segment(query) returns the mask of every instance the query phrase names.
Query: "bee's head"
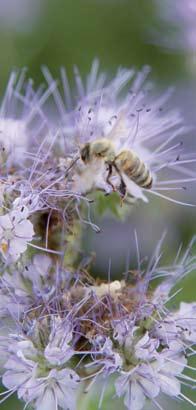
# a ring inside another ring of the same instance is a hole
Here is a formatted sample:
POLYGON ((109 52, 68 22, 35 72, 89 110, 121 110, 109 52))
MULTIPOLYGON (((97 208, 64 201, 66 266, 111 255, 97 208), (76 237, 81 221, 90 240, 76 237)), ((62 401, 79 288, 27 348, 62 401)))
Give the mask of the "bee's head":
POLYGON ((90 144, 88 143, 86 143, 81 149, 80 153, 82 161, 85 163, 88 163, 90 160, 90 144))

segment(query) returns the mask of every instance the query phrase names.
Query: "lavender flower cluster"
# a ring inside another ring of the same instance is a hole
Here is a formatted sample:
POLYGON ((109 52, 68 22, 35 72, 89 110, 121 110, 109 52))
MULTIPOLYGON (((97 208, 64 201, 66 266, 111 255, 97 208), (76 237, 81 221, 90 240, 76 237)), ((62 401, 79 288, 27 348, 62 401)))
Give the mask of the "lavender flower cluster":
POLYGON ((114 189, 119 197, 119 207, 127 203, 130 208, 140 201, 148 202, 154 195, 182 205, 193 206, 174 196, 177 191, 183 194, 185 190, 184 184, 195 181, 194 154, 188 153, 183 140, 188 130, 178 110, 168 105, 172 89, 159 96, 153 89, 152 82, 145 82, 149 72, 148 66, 138 73, 133 70, 119 69, 113 80, 109 81, 104 73, 99 73, 99 63, 95 60, 86 81, 82 81, 79 71, 75 68, 75 88, 72 93, 64 68, 61 72, 62 94, 47 68, 42 68, 46 83, 35 90, 32 79, 26 79, 26 71, 12 72, 0 109, 1 178, 0 183, 0 252, 1 256, 0 305, 1 329, 0 342, 2 382, 7 390, 1 394, 1 404, 14 393, 25 403, 25 410, 29 405, 37 410, 74 409, 81 405, 85 393, 89 393, 97 381, 101 384, 100 409, 108 384, 113 383, 116 397, 122 397, 127 410, 141 410, 148 399, 160 410, 159 393, 195 404, 181 390, 182 385, 189 385, 190 389, 195 389, 195 379, 182 372, 186 369, 191 369, 188 359, 194 355, 194 345, 196 341, 196 303, 182 303, 176 311, 168 309, 177 292, 175 286, 196 267, 196 260, 191 254, 194 238, 184 252, 180 247, 172 266, 161 266, 162 243, 161 239, 148 263, 142 262, 139 249, 137 253, 138 265, 136 270, 126 272, 120 280, 111 281, 105 274, 105 281, 91 276, 89 259, 80 258, 80 228, 87 223, 98 232, 98 228, 91 219, 92 200, 96 201, 96 191, 101 190, 103 195, 111 195, 114 189), (99 155, 87 164, 82 159, 81 150, 86 143, 90 144, 101 138, 108 138, 115 146, 116 152, 133 149, 142 164, 146 164, 152 175, 153 184, 151 189, 147 189, 133 179, 127 182, 127 196, 122 199, 119 187, 119 175, 112 169, 111 184, 108 180, 108 163, 99 155))

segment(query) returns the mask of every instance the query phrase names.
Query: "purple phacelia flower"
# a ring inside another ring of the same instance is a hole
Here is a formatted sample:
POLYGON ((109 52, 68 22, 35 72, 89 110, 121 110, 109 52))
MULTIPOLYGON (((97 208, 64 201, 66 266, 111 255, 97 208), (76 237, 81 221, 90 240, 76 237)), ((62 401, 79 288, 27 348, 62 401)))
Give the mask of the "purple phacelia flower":
MULTIPOLYGON (((146 399, 150 399, 156 406, 160 392, 164 393, 171 397, 191 401, 181 390, 182 383, 186 383, 193 387, 194 379, 183 373, 184 369, 189 368, 188 357, 194 354, 196 313, 195 303, 183 303, 174 311, 168 309, 167 303, 172 296, 172 288, 187 274, 195 268, 195 258, 189 254, 191 245, 182 255, 175 259, 173 266, 160 267, 160 242, 146 269, 140 264, 141 271, 135 271, 134 277, 108 283, 94 280, 82 271, 70 272, 56 266, 57 271, 51 270, 50 261, 40 256, 32 264, 40 273, 35 274, 35 282, 46 279, 49 271, 51 276, 50 283, 56 283, 56 291, 47 293, 47 297, 33 285, 34 280, 28 270, 27 276, 29 287, 28 294, 21 282, 15 282, 13 288, 6 281, 8 273, 2 279, 2 292, 7 298, 12 296, 12 309, 7 308, 6 318, 12 321, 12 333, 8 330, 0 340, 1 353, 5 357, 3 383, 9 389, 7 394, 17 391, 17 396, 37 409, 46 405, 52 396, 56 402, 56 408, 76 409, 76 394, 90 391, 98 380, 103 385, 100 400, 100 407, 108 383, 114 383, 117 396, 123 397, 126 409, 142 409, 146 399), (153 290, 153 281, 162 276, 162 282, 153 290), (59 281, 55 282, 58 271, 59 281), (43 261, 47 262, 44 270, 43 261), (23 303, 23 310, 18 309, 23 303), (15 302, 15 315, 13 312, 15 302)), ((14 278, 15 272, 9 271, 14 278)))
POLYGON ((147 203, 150 193, 176 202, 185 203, 176 199, 162 195, 161 191, 185 190, 184 183, 195 181, 195 174, 191 167, 196 158, 183 151, 182 137, 187 130, 178 111, 170 109, 168 102, 171 90, 160 96, 152 95, 152 84, 146 81, 149 71, 148 66, 137 73, 133 70, 119 70, 113 80, 108 81, 104 73, 98 73, 99 65, 95 60, 86 82, 82 81, 78 69, 74 68, 76 93, 70 91, 65 71, 61 71, 64 94, 62 98, 55 81, 47 69, 42 69, 48 86, 44 93, 42 88, 34 89, 31 80, 26 80, 24 69, 20 74, 12 73, 0 110, 0 124, 5 142, 2 148, 2 163, 0 187, 0 248, 2 273, 0 284, 0 312, 3 328, 0 338, 0 348, 2 360, 2 381, 7 390, 0 403, 14 393, 28 405, 38 410, 49 409, 75 410, 84 392, 89 392, 94 384, 100 381, 102 387, 99 408, 109 382, 115 387, 116 395, 123 398, 126 408, 140 410, 149 398, 156 406, 159 393, 163 392, 173 397, 192 401, 181 392, 181 385, 188 382, 193 389, 194 379, 184 374, 184 369, 189 368, 188 357, 194 355, 196 309, 195 303, 183 304, 176 311, 169 310, 168 303, 175 295, 173 289, 184 277, 196 267, 195 257, 189 253, 195 240, 194 237, 184 254, 178 252, 173 264, 169 266, 160 266, 162 240, 159 242, 149 263, 142 263, 137 247, 138 266, 136 270, 126 272, 121 279, 111 281, 111 274, 107 281, 94 278, 90 273, 90 263, 78 257, 81 251, 78 243, 83 221, 98 231, 98 227, 91 221, 90 212, 91 199, 87 194, 101 189, 106 195, 116 191, 121 200, 121 205, 141 199, 147 203), (124 156, 128 155, 131 162, 122 163, 124 156))
MULTIPOLYGON (((142 166, 152 174, 152 189, 146 189, 135 175, 129 176, 122 166, 121 172, 123 180, 126 186, 128 195, 148 201, 146 196, 147 192, 178 202, 178 198, 170 198, 169 191, 184 190, 184 184, 195 180, 195 172, 189 169, 194 160, 192 156, 188 158, 183 146, 183 139, 189 128, 183 124, 182 117, 178 110, 170 108, 169 99, 173 90, 167 90, 163 95, 159 96, 153 90, 152 83, 145 81, 150 71, 149 67, 145 67, 138 73, 133 70, 119 70, 112 81, 108 81, 106 75, 99 72, 99 62, 95 60, 87 80, 83 81, 77 69, 75 72, 76 94, 78 98, 73 98, 68 86, 68 82, 64 69, 61 72, 64 95, 62 96, 57 88, 52 92, 59 120, 62 125, 62 131, 56 141, 59 146, 59 152, 63 158, 65 150, 68 156, 74 158, 74 155, 80 157, 82 147, 86 144, 92 144, 96 141, 105 141, 113 147, 115 159, 122 152, 131 150, 141 163, 140 180, 142 166)), ((110 171, 111 185, 108 181, 108 171, 107 152, 103 155, 93 155, 85 164, 82 158, 78 158, 73 175, 72 191, 84 194, 93 190, 100 189, 110 194, 112 185, 119 191, 119 172, 115 166, 110 171)), ((54 81, 48 69, 44 68, 43 73, 50 87, 54 81)))

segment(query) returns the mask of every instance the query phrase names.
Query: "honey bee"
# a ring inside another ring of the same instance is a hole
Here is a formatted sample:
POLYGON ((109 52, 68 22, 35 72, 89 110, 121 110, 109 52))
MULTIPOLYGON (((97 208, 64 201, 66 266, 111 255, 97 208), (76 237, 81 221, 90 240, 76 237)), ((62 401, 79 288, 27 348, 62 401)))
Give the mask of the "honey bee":
MULTIPOLYGON (((116 154, 116 148, 114 143, 107 137, 103 138, 100 138, 92 142, 88 142, 81 148, 80 153, 82 161, 87 165, 92 164, 96 157, 103 160, 107 167, 108 173, 106 178, 106 182, 111 186, 114 191, 116 190, 111 180, 111 177, 113 173, 113 169, 119 176, 120 180, 119 192, 124 199, 125 195, 126 197, 128 180, 132 181, 138 186, 142 188, 149 189, 152 187, 153 179, 150 171, 148 167, 139 157, 133 150, 125 149, 116 154)), ((116 132, 119 127, 118 123, 114 128, 109 135, 113 136, 113 132, 117 133, 116 132)))

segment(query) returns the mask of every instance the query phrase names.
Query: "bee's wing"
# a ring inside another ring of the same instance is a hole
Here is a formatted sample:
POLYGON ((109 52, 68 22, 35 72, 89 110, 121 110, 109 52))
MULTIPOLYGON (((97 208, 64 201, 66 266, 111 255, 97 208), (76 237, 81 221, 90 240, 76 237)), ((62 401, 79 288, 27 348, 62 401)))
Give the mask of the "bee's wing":
POLYGON ((138 199, 142 199, 144 202, 148 202, 148 201, 147 197, 143 194, 141 187, 140 187, 135 183, 124 173, 122 173, 123 179, 126 185, 127 190, 130 195, 138 199))
POLYGON ((125 111, 121 111, 119 114, 117 119, 113 127, 109 133, 106 137, 114 142, 114 143, 119 141, 119 142, 127 138, 129 132, 126 121, 126 116, 125 111))

